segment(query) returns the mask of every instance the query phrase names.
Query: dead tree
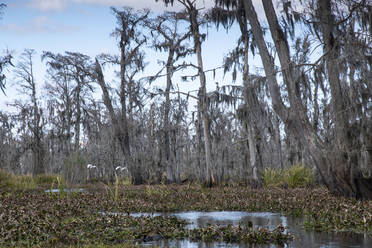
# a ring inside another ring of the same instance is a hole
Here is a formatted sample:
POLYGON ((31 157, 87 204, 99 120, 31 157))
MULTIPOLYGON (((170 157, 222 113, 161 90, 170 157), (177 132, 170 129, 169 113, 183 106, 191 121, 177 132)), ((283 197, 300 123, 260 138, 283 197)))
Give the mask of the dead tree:
POLYGON ((31 49, 25 49, 20 58, 16 66, 14 71, 17 81, 18 87, 21 93, 29 97, 31 105, 30 108, 27 103, 23 103, 19 101, 14 104, 19 107, 23 115, 27 115, 27 122, 25 123, 30 131, 31 135, 31 141, 27 146, 32 152, 32 171, 33 175, 41 174, 45 172, 44 163, 45 150, 43 142, 43 136, 44 134, 43 127, 45 123, 43 123, 43 112, 38 99, 37 89, 37 85, 34 76, 34 71, 33 56, 35 55, 35 51, 31 49))

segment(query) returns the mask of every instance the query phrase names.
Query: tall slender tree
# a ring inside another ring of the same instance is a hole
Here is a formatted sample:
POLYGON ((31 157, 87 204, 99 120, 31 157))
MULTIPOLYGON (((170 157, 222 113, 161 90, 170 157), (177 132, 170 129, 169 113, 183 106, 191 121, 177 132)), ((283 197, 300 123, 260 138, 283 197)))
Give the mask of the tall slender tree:
MULTIPOLYGON (((138 72, 143 70, 145 66, 144 61, 144 55, 141 49, 147 42, 147 37, 139 30, 143 25, 149 15, 149 11, 136 11, 126 7, 121 10, 115 8, 111 8, 117 20, 117 26, 112 35, 118 39, 118 45, 120 49, 120 56, 101 56, 102 59, 112 63, 120 65, 120 87, 118 91, 120 102, 120 113, 115 112, 113 102, 109 92, 108 87, 105 81, 101 66, 97 58, 96 61, 96 77, 103 93, 103 97, 104 103, 108 111, 115 130, 116 136, 120 144, 121 148, 132 174, 133 183, 138 184, 143 183, 141 172, 137 165, 131 162, 130 136, 129 132, 128 111, 128 96, 131 100, 133 96, 132 88, 133 78, 138 72)), ((129 102, 129 106, 133 105, 129 102)))
POLYGON ((197 60, 197 65, 198 75, 200 82, 200 86, 198 94, 200 111, 199 117, 202 117, 198 121, 203 123, 204 146, 205 152, 205 162, 206 166, 205 171, 205 184, 209 186, 213 185, 215 183, 214 176, 214 167, 212 149, 211 135, 210 128, 210 120, 208 110, 208 101, 206 85, 207 84, 202 54, 202 43, 205 39, 205 34, 201 34, 200 27, 205 20, 201 15, 195 4, 196 1, 186 0, 178 0, 178 2, 184 6, 186 15, 189 22, 189 28, 192 34, 193 39, 194 43, 194 49, 196 54, 197 60))
MULTIPOLYGON (((69 102, 70 105, 65 107, 73 109, 74 125, 74 150, 78 151, 80 147, 82 110, 82 106, 89 95, 89 93, 93 91, 93 88, 91 82, 91 63, 89 56, 80 53, 74 52, 66 52, 65 55, 59 54, 54 54, 50 52, 44 52, 42 55, 42 59, 47 61, 47 63, 50 69, 55 71, 54 73, 58 74, 60 78, 67 80, 73 83, 72 92, 71 91, 73 100, 69 102)), ((67 97, 68 92, 64 92, 66 97, 67 97)), ((62 82, 65 84, 68 82, 62 82)), ((66 100, 69 101, 68 97, 66 100)))
MULTIPOLYGON (((248 22, 244 8, 243 1, 236 1, 233 9, 220 7, 224 5, 218 2, 219 6, 214 7, 209 14, 211 19, 218 27, 222 24, 226 29, 230 29, 233 23, 237 23, 240 29, 241 35, 239 38, 237 47, 224 58, 224 74, 232 70, 232 80, 235 81, 237 73, 237 67, 242 72, 243 90, 243 94, 245 107, 243 111, 240 107, 239 116, 244 122, 247 138, 247 144, 249 156, 249 163, 252 169, 252 173, 249 173, 253 180, 252 184, 261 185, 262 157, 260 146, 262 142, 265 131, 263 130, 266 125, 267 127, 268 120, 265 108, 266 104, 263 99, 258 99, 258 88, 255 82, 260 78, 249 74, 249 54, 250 50, 254 54, 255 47, 249 27, 248 22)), ((277 150, 281 151, 280 146, 277 150)))
MULTIPOLYGON (((7 54, 7 55, 0 57, 0 89, 5 95, 5 89, 6 77, 4 73, 4 69, 9 65, 13 65, 11 61, 12 57, 10 54, 7 54)), ((1 19, 3 12, 3 10, 7 5, 3 3, 0 3, 0 19, 1 19)))
POLYGON ((37 91, 38 89, 34 75, 34 64, 33 59, 36 52, 32 49, 25 49, 20 58, 16 66, 14 71, 16 79, 18 83, 18 87, 23 94, 30 97, 31 107, 26 104, 20 102, 15 105, 21 106, 21 110, 24 114, 30 116, 26 118, 29 119, 26 124, 31 133, 31 141, 27 146, 32 152, 32 172, 34 175, 41 174, 45 172, 44 162, 45 150, 43 142, 43 136, 44 134, 43 127, 45 123, 43 121, 43 112, 39 102, 38 97, 37 91))
POLYGON ((168 172, 167 176, 170 181, 180 181, 180 174, 175 172, 175 164, 176 164, 174 156, 171 156, 170 137, 171 130, 172 128, 170 124, 171 96, 171 91, 173 87, 172 79, 175 72, 181 69, 185 68, 185 64, 181 63, 177 65, 175 63, 179 60, 191 54, 193 51, 186 41, 190 38, 192 32, 188 31, 184 32, 180 31, 182 26, 183 14, 181 13, 166 13, 148 21, 146 26, 150 29, 153 40, 152 45, 158 51, 164 51, 168 53, 167 59, 164 63, 164 67, 153 77, 151 77, 151 81, 164 76, 161 74, 165 68, 166 86, 164 93, 165 99, 163 122, 163 141, 161 142, 163 146, 161 150, 163 154, 165 163, 168 172))

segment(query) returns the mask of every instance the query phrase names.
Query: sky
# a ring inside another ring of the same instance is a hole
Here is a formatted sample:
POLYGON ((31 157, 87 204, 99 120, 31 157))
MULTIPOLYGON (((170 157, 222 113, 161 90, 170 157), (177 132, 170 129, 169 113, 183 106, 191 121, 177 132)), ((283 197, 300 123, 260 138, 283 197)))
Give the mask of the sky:
MULTIPOLYGON (((25 48, 34 49, 37 53, 34 60, 35 66, 35 76, 40 89, 39 94, 42 94, 42 86, 45 81, 45 65, 40 61, 40 56, 43 51, 50 51, 54 53, 62 53, 66 51, 79 52, 94 57, 102 53, 118 54, 117 42, 110 34, 116 26, 115 19, 110 9, 111 5, 118 8, 127 6, 137 9, 147 8, 156 13, 161 13, 165 11, 176 11, 182 8, 178 5, 165 7, 164 3, 153 0, 0 0, 7 5, 0 21, 0 52, 11 51, 14 57, 13 63, 17 63, 17 58, 25 48)), ((209 29, 207 41, 203 45, 203 55, 206 69, 214 68, 222 65, 223 58, 234 46, 239 35, 239 31, 236 26, 228 32, 222 29, 217 30, 213 27, 209 29)), ((6 95, 0 94, 0 110, 7 109, 6 104, 20 97, 16 91, 16 84, 12 72, 8 70, 6 95)), ((149 64, 146 70, 147 75, 154 74, 158 71, 156 60, 162 56, 147 49, 147 55, 146 60, 149 64)), ((231 79, 223 76, 222 72, 218 72, 215 79, 208 75, 208 89, 213 91, 216 81, 230 83, 231 79)), ((194 82, 183 83, 176 79, 175 80, 183 90, 190 91, 198 88, 198 79, 194 82)), ((214 0, 197 0, 198 7, 208 9, 214 5, 214 0)), ((258 15, 262 16, 262 7, 256 4, 258 15)), ((253 2, 261 2, 257 0, 253 2)))

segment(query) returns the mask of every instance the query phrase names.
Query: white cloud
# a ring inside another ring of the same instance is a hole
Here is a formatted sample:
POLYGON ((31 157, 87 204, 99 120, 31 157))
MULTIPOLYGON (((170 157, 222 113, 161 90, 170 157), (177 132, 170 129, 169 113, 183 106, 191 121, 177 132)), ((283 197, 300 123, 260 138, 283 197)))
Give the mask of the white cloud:
POLYGON ((38 9, 42 11, 60 11, 62 10, 67 6, 68 0, 31 0, 31 1, 29 4, 30 7, 38 9))
POLYGON ((11 23, 6 25, 2 25, 0 26, 0 30, 8 31, 13 32, 19 34, 38 34, 42 33, 43 34, 50 33, 71 32, 75 32, 79 30, 79 27, 75 26, 69 26, 62 23, 56 22, 49 19, 48 17, 44 16, 37 16, 30 21, 26 23, 21 23, 17 24, 11 23))
MULTIPOLYGON (((125 6, 132 7, 136 9, 142 9, 147 8, 153 11, 165 11, 163 10, 172 11, 181 10, 182 8, 181 4, 180 4, 175 0, 173 6, 169 5, 170 6, 166 7, 162 0, 160 0, 157 2, 154 0, 134 0, 136 1, 130 0, 71 0, 76 3, 88 4, 92 4, 108 6, 113 6, 120 7, 125 6)), ((214 6, 214 0, 198 0, 197 2, 197 6, 200 7, 206 7, 208 8, 214 6)))
MULTIPOLYGON (((174 0, 174 5, 166 7, 162 0, 158 0, 158 3, 154 0, 25 0, 29 1, 28 6, 34 8, 38 9, 42 11, 61 11, 67 8, 70 4, 87 5, 94 5, 122 7, 125 6, 131 7, 137 9, 142 9, 147 8, 151 10, 156 12, 169 11, 178 11, 183 9, 183 6, 176 0, 174 0)), ((214 0, 196 0, 197 8, 205 8, 207 9, 212 7, 216 4, 214 0)), ((256 9, 256 11, 260 19, 265 16, 264 13, 261 0, 252 0, 253 3, 256 9)), ((277 5, 278 0, 274 0, 274 6, 278 6, 277 5)))
MULTIPOLYGON (((106 6, 111 6, 120 7, 127 6, 132 7, 136 9, 142 9, 147 8, 153 11, 163 11, 165 10, 170 11, 174 11, 181 10, 182 6, 175 0, 173 6, 166 7, 162 0, 157 1, 153 0, 24 0, 28 1, 26 5, 33 8, 37 9, 41 11, 61 11, 67 8, 71 4, 99 5, 106 6)), ((214 0, 197 0, 197 7, 204 7, 209 8, 214 6, 214 0)))

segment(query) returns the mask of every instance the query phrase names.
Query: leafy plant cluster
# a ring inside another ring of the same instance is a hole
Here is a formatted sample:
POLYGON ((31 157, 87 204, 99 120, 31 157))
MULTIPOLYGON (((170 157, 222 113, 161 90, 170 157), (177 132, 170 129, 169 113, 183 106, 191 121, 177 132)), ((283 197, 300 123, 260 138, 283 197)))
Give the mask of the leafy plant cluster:
POLYGON ((201 240, 209 242, 216 241, 222 241, 230 243, 241 243, 260 244, 269 242, 271 243, 282 244, 293 238, 290 234, 284 234, 284 228, 280 225, 274 230, 272 232, 268 230, 263 228, 253 229, 249 227, 235 226, 230 225, 226 226, 217 226, 211 225, 204 228, 198 228, 190 230, 190 235, 193 240, 201 240))
POLYGON ((302 164, 297 164, 283 170, 277 169, 268 168, 264 170, 263 177, 264 185, 268 187, 279 187, 300 188, 314 186, 315 180, 314 171, 310 168, 302 164))

